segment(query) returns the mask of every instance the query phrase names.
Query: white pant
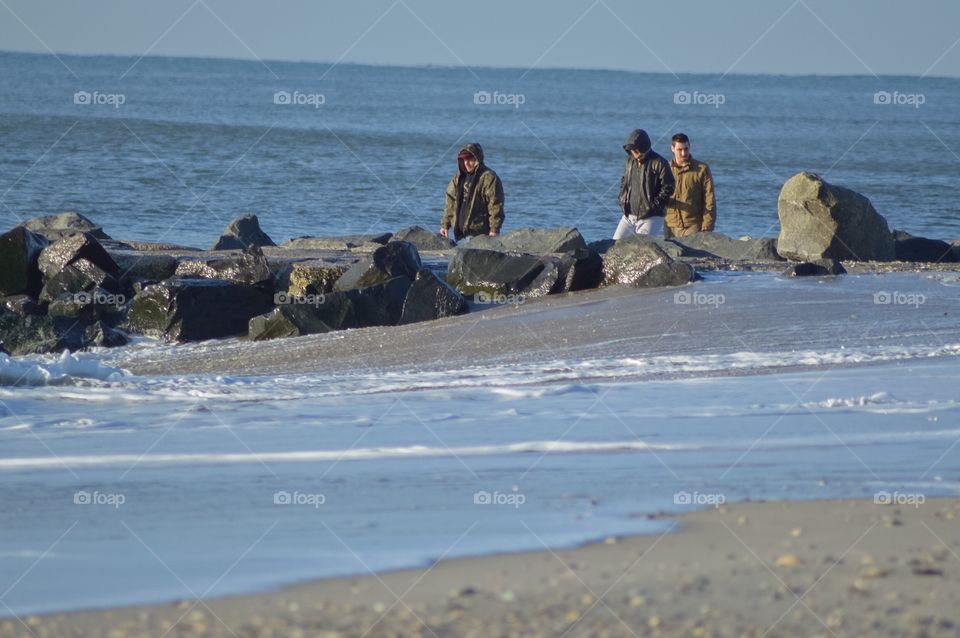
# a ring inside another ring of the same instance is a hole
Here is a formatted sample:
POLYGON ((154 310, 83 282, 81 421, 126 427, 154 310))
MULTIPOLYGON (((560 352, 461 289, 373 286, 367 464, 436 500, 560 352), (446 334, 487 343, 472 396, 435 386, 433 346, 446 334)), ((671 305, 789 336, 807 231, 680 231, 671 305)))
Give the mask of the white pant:
POLYGON ((651 217, 640 220, 633 216, 627 217, 622 215, 613 237, 614 240, 618 240, 624 237, 632 235, 651 235, 663 238, 663 230, 664 217, 651 217))

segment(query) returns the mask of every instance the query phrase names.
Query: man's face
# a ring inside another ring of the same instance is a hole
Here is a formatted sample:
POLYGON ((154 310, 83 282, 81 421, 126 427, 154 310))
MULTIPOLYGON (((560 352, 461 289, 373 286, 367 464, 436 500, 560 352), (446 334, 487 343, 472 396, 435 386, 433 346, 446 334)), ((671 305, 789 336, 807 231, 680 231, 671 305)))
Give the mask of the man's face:
POLYGON ((674 154, 674 159, 678 165, 684 165, 690 162, 690 147, 689 143, 679 142, 674 142, 672 145, 672 150, 674 154))
POLYGON ((645 157, 645 153, 640 152, 636 148, 632 148, 628 150, 630 154, 635 160, 641 160, 645 157))
POLYGON ((475 157, 471 156, 463 159, 462 162, 465 171, 469 173, 473 173, 476 169, 479 163, 475 157))

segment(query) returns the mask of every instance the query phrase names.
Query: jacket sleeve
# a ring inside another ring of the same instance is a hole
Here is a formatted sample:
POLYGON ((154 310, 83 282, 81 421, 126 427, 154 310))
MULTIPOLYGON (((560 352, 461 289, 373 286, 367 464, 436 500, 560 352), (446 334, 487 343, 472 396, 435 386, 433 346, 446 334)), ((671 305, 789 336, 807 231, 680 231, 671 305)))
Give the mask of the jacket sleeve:
POLYGON ((448 184, 445 194, 445 204, 443 213, 440 224, 441 228, 450 229, 455 224, 456 208, 456 174, 448 184))
POLYGON ((668 164, 664 161, 659 161, 657 171, 661 188, 650 203, 651 210, 656 211, 663 211, 672 198, 675 190, 675 180, 668 164))
POLYGON ((620 181, 620 188, 618 198, 620 208, 624 216, 629 216, 630 212, 630 208, 628 186, 628 178, 629 162, 624 164, 624 172, 620 181))
POLYGON ((704 212, 702 222, 701 231, 713 231, 715 227, 716 217, 716 206, 712 174, 709 167, 705 167, 703 184, 704 204, 704 212))
POLYGON ((505 218, 504 209, 504 194, 501 179, 494 174, 493 179, 487 181, 485 185, 483 195, 487 204, 489 219, 489 227, 491 232, 499 234, 505 218))

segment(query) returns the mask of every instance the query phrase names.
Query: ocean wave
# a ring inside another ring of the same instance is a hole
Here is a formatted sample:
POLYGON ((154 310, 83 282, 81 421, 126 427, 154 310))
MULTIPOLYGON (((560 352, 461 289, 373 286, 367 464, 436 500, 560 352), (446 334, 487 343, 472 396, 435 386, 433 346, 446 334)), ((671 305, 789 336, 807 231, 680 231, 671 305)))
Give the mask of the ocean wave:
POLYGON ((46 356, 15 358, 0 353, 0 386, 33 386, 68 385, 79 379, 101 381, 118 381, 130 376, 124 369, 103 365, 95 355, 82 355, 65 352, 58 356, 46 356))

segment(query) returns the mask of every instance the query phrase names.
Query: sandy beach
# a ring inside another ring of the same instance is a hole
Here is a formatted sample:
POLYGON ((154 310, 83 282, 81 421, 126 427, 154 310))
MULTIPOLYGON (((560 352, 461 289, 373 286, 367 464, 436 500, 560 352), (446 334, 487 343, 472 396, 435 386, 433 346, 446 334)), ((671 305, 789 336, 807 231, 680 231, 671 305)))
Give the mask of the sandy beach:
MULTIPOLYGON (((266 636, 479 636, 956 636, 960 535, 960 499, 917 499, 908 494, 892 494, 893 505, 876 505, 872 500, 747 503, 714 507, 664 520, 667 527, 663 534, 610 539, 573 550, 537 552, 437 562, 428 568, 307 583, 264 594, 205 600, 185 600, 172 604, 11 619, 0 622, 0 637, 266 636)), ((436 548, 441 560, 446 548, 436 548)))

